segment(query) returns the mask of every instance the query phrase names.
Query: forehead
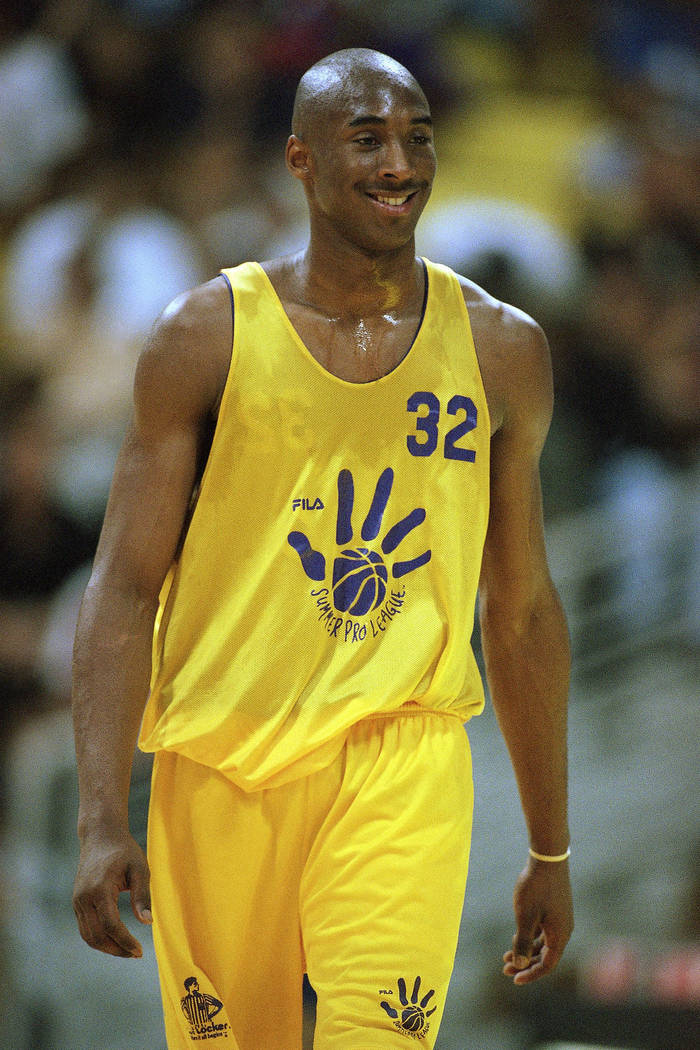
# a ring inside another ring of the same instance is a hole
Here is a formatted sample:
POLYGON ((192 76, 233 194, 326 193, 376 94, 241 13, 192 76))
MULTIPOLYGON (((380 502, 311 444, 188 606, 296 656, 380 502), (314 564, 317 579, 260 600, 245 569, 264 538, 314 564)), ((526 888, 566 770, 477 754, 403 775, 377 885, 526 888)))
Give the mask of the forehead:
POLYGON ((364 117, 386 119, 396 116, 411 119, 421 117, 430 118, 430 110, 426 99, 418 84, 408 73, 376 71, 337 78, 321 96, 318 116, 320 125, 328 129, 354 126, 364 117))

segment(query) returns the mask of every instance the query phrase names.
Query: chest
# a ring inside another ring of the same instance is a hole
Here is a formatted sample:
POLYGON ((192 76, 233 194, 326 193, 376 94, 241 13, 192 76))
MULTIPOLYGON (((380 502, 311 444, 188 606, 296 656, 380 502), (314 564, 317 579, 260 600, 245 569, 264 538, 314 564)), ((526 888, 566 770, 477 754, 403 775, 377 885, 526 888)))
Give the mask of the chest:
POLYGON ((284 304, 288 316, 299 337, 313 358, 329 373, 347 382, 360 383, 371 382, 391 373, 406 356, 414 343, 420 326, 421 315, 418 309, 399 316, 388 312, 382 315, 368 315, 358 318, 327 317, 297 304, 284 304))

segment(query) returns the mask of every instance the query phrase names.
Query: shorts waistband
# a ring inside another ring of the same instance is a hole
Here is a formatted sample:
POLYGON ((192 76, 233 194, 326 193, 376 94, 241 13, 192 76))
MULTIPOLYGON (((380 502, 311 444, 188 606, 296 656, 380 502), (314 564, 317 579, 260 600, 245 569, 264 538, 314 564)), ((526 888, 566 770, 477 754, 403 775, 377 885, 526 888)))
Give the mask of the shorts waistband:
POLYGON ((429 716, 449 717, 458 721, 463 725, 463 718, 459 713, 448 709, 438 709, 428 708, 412 702, 410 702, 398 708, 388 711, 377 711, 363 717, 362 721, 379 720, 393 718, 429 716))

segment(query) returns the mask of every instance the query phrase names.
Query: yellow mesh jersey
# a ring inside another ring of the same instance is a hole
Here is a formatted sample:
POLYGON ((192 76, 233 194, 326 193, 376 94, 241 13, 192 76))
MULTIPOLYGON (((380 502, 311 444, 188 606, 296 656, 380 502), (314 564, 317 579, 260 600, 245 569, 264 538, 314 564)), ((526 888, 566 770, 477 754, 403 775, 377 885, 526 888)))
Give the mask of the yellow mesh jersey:
POLYGON ((364 717, 394 711, 406 704, 452 713, 465 721, 483 708, 483 686, 470 644, 483 544, 487 525, 490 432, 487 405, 462 292, 453 272, 426 261, 427 291, 420 328, 408 353, 391 373, 371 383, 347 383, 323 369, 302 343, 262 267, 251 262, 223 272, 232 287, 234 315, 233 357, 212 445, 185 542, 163 590, 155 634, 152 687, 139 742, 145 751, 172 750, 221 771, 246 790, 278 784, 322 768, 338 753, 348 728, 364 717))

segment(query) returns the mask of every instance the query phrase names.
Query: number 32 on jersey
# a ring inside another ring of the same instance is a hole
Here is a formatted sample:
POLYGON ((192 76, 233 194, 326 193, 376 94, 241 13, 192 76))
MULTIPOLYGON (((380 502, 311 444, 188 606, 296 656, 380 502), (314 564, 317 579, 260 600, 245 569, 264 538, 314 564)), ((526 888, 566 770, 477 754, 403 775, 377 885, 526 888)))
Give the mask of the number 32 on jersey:
MULTIPOLYGON (((429 391, 419 391, 412 394, 407 400, 407 411, 415 414, 415 432, 407 435, 407 445, 409 453, 416 457, 429 457, 437 450, 444 427, 441 423, 441 403, 435 394, 429 391)), ((454 395, 447 403, 445 410, 447 417, 455 417, 455 421, 444 434, 442 448, 444 458, 469 462, 475 462, 476 452, 458 443, 477 426, 477 408, 471 399, 463 395, 454 395)), ((444 425, 450 424, 448 419, 444 425)))

